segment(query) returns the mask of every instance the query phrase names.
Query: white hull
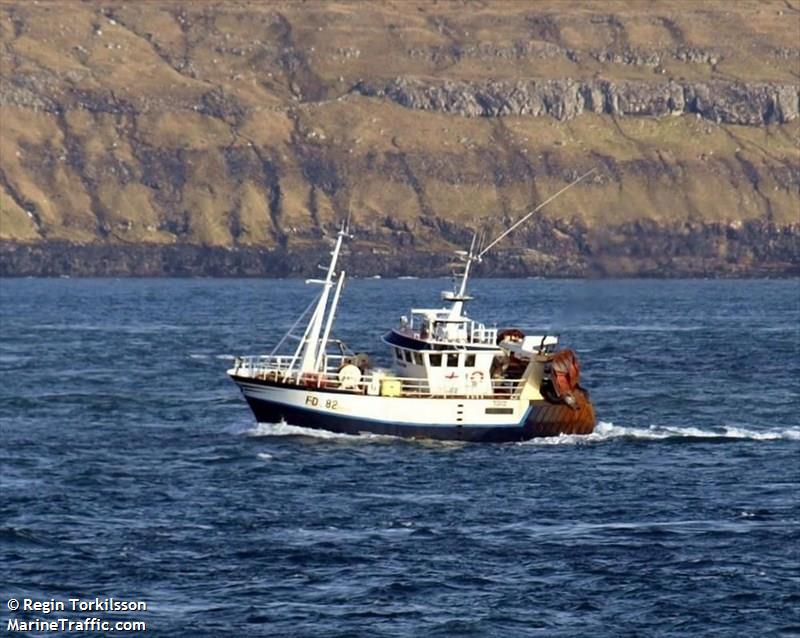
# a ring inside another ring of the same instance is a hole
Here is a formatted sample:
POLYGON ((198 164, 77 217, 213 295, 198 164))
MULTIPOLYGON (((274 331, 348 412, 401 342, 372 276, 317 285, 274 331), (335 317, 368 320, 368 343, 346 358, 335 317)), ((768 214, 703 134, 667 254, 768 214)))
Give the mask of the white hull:
POLYGON ((475 441, 517 441, 539 436, 550 436, 562 433, 585 433, 586 423, 594 424, 594 413, 587 399, 578 411, 565 405, 524 399, 480 398, 385 397, 268 383, 232 374, 259 422, 285 422, 294 425, 352 434, 371 433, 416 438, 475 441))
POLYGON ((277 403, 313 412, 323 418, 327 416, 337 416, 412 425, 428 425, 433 424, 450 427, 468 424, 483 426, 506 426, 520 423, 527 412, 529 402, 518 399, 513 400, 478 398, 416 398, 373 396, 341 392, 259 385, 242 379, 236 381, 246 397, 270 403, 277 403))

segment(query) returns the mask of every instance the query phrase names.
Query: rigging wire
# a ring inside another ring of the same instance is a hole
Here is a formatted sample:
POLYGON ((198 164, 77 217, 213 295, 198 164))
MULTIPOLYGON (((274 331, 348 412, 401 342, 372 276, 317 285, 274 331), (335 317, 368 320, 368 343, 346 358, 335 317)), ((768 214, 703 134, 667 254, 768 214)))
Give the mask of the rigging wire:
POLYGON ((288 331, 281 339, 271 352, 269 356, 273 356, 280 348, 309 311, 318 301, 322 293, 313 298, 311 302, 301 314, 294 323, 288 331))

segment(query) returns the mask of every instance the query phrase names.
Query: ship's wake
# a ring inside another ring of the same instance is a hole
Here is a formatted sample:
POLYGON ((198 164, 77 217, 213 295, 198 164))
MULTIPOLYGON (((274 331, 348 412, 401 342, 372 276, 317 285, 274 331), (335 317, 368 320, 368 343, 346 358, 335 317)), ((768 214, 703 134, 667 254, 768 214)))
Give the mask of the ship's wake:
POLYGON ((396 437, 363 432, 357 435, 333 432, 325 430, 292 425, 283 421, 278 423, 258 423, 253 427, 246 430, 245 434, 252 437, 306 437, 315 439, 348 442, 374 442, 395 441, 400 440, 396 437))
MULTIPOLYGON (((668 426, 630 427, 618 426, 610 422, 601 421, 597 425, 593 433, 588 435, 562 435, 554 437, 535 438, 517 445, 571 445, 594 444, 619 441, 710 442, 739 441, 800 441, 800 427, 768 428, 758 428, 734 426, 724 426, 709 428, 668 426)), ((430 439, 410 439, 364 432, 357 435, 331 432, 326 430, 296 426, 283 422, 278 423, 259 423, 241 432, 249 437, 303 437, 316 440, 349 443, 382 443, 412 441, 423 444, 463 447, 464 443, 455 441, 437 441, 430 439)))
POLYGON ((619 440, 666 441, 734 441, 738 440, 769 441, 783 440, 800 441, 800 427, 770 428, 758 429, 749 427, 725 426, 710 428, 668 426, 630 427, 618 426, 610 422, 600 421, 591 435, 566 435, 533 439, 522 444, 528 445, 589 444, 619 440))

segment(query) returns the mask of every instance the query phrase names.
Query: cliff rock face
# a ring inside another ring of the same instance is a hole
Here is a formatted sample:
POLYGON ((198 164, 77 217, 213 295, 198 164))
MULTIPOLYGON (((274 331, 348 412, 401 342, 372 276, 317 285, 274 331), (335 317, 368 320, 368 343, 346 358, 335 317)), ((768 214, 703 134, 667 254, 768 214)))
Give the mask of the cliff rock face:
POLYGON ((587 112, 620 116, 645 116, 662 117, 670 115, 696 114, 719 123, 753 126, 790 122, 800 116, 800 87, 786 84, 740 83, 718 81, 691 83, 668 82, 664 83, 598 80, 576 81, 569 78, 558 80, 491 81, 480 83, 457 81, 423 81, 412 78, 400 78, 387 85, 378 87, 367 83, 360 84, 355 88, 364 95, 390 99, 405 107, 473 117, 498 117, 511 115, 538 116, 548 115, 559 120, 571 119, 587 112))
POLYGON ((648 3, 571 1, 517 2, 244 2, 220 5, 186 2, 30 2, 3 0, 0 9, 0 274, 137 274, 298 275, 313 272, 335 226, 349 216, 356 234, 348 271, 364 274, 443 274, 449 270, 451 251, 468 243, 473 228, 498 231, 592 166, 599 171, 553 203, 501 245, 483 274, 612 275, 776 275, 800 273, 800 8, 794 0, 751 2, 664 0, 648 3))

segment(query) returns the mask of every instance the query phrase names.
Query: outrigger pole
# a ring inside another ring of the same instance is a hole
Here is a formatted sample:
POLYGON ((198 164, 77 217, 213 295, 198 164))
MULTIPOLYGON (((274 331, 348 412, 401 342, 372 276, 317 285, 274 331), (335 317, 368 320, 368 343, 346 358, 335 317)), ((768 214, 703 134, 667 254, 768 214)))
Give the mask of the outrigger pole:
POLYGON ((509 234, 549 203, 566 191, 574 186, 598 169, 593 168, 588 171, 552 195, 531 211, 525 215, 502 233, 478 253, 477 258, 478 260, 493 247, 509 234))
POLYGON ((483 256, 504 238, 529 219, 546 205, 596 171, 596 168, 592 168, 549 197, 506 229, 487 246, 479 251, 476 251, 476 233, 474 233, 469 251, 456 251, 465 262, 464 270, 457 293, 447 293, 445 299, 453 302, 450 313, 451 318, 455 319, 461 315, 464 301, 471 299, 466 293, 466 288, 472 262, 480 262, 483 256))

